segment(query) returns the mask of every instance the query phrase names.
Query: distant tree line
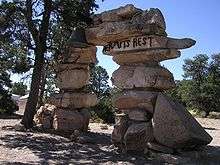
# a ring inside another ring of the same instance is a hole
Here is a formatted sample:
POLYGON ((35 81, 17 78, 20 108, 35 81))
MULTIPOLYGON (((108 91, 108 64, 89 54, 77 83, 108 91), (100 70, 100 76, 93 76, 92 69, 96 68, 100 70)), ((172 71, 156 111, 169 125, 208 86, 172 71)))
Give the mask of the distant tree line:
POLYGON ((188 59, 184 60, 183 70, 185 75, 183 75, 184 79, 180 81, 176 81, 176 88, 173 89, 167 92, 169 95, 186 106, 188 110, 193 110, 203 112, 205 113, 204 117, 208 116, 210 112, 214 111, 216 112, 220 112, 220 54, 213 54, 210 59, 206 54, 199 54, 192 59, 188 59))

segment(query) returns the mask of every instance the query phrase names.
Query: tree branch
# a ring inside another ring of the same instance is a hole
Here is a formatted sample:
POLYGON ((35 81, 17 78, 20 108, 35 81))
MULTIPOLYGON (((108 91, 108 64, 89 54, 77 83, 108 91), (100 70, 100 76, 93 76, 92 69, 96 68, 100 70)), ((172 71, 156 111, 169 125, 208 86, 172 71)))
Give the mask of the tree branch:
POLYGON ((42 47, 45 52, 47 48, 46 45, 47 38, 49 26, 50 16, 52 9, 52 1, 50 0, 44 0, 44 9, 43 16, 40 28, 40 39, 42 46, 42 47))
POLYGON ((31 33, 36 45, 39 43, 39 39, 38 35, 39 33, 38 29, 37 29, 35 24, 33 23, 32 14, 32 0, 26 0, 26 10, 24 14, 26 18, 27 22, 28 28, 31 33))

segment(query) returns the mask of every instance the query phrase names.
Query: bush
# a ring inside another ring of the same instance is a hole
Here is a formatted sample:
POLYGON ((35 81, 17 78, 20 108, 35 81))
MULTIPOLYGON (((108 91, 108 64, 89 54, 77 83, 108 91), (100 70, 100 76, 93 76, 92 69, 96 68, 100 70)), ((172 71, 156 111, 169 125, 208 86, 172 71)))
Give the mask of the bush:
POLYGON ((91 113, 92 119, 96 121, 101 121, 105 123, 113 123, 115 122, 114 115, 114 108, 112 107, 112 103, 111 98, 110 98, 104 97, 106 98, 102 98, 96 106, 92 107, 90 111, 91 113))
POLYGON ((4 88, 0 89, 0 114, 7 114, 9 115, 14 114, 12 113, 18 110, 18 107, 15 102, 11 99, 11 95, 5 90, 3 89, 4 88))

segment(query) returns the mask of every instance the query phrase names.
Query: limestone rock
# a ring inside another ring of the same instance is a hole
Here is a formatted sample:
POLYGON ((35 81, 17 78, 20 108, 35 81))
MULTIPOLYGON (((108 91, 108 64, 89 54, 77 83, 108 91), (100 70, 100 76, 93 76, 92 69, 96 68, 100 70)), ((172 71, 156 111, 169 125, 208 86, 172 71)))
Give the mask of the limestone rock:
POLYGON ((82 130, 82 131, 87 132, 89 128, 88 129, 90 119, 91 117, 89 110, 84 108, 85 109, 81 109, 80 112, 84 119, 84 124, 82 130))
POLYGON ((135 87, 138 88, 153 88, 161 90, 171 89, 171 88, 175 87, 175 84, 174 79, 171 72, 170 72, 166 69, 162 67, 152 67, 136 66, 138 67, 132 66, 120 66, 119 69, 112 73, 112 83, 119 88, 124 89, 131 89, 135 87))
POLYGON ((116 114, 116 125, 115 123, 114 127, 111 137, 112 141, 116 146, 120 146, 121 148, 120 144, 121 145, 123 141, 124 135, 128 127, 128 116, 125 114, 116 114))
POLYGON ((88 128, 88 119, 84 117, 84 116, 81 112, 81 111, 65 109, 56 109, 53 122, 53 127, 56 131, 71 132, 75 130, 83 131, 87 131, 86 128, 88 128))
POLYGON ((87 69, 77 68, 65 70, 57 74, 57 87, 61 89, 78 89, 84 87, 87 83, 88 85, 89 77, 89 70, 87 69))
POLYGON ((121 21, 127 19, 131 19, 136 13, 140 13, 143 11, 140 9, 138 9, 133 6, 134 5, 129 4, 122 7, 119 7, 119 8, 103 12, 104 13, 99 14, 101 17, 102 22, 112 22, 121 21))
POLYGON ((152 114, 149 113, 142 109, 133 109, 131 110, 122 110, 123 113, 127 114, 130 120, 136 121, 140 121, 147 122, 151 120, 152 118, 152 114))
POLYGON ((67 108, 67 107, 76 108, 87 108, 93 106, 95 106, 97 103, 97 98, 95 94, 83 93, 72 93, 68 92, 70 93, 63 93, 55 94, 51 97, 50 102, 58 107, 62 107, 67 108))
POLYGON ((121 94, 123 95, 119 95, 114 101, 114 106, 119 109, 141 109, 145 110, 150 113, 153 113, 153 109, 156 101, 157 93, 158 92, 140 91, 133 90, 131 91, 126 91, 121 94))
POLYGON ((178 103, 173 101, 168 97, 162 94, 159 94, 157 98, 155 110, 153 117, 153 122, 154 136, 155 138, 159 143, 169 147, 178 149, 179 148, 191 148, 197 146, 209 144, 211 142, 212 138, 192 116, 183 106, 178 103))
POLYGON ((124 142, 126 147, 128 151, 130 150, 143 151, 147 144, 147 142, 153 141, 154 139, 153 135, 153 131, 151 122, 143 122, 141 123, 134 123, 128 127, 128 128, 124 136, 124 142))
POLYGON ((62 74, 61 72, 69 71, 74 70, 89 70, 89 68, 88 64, 84 64, 72 63, 64 63, 66 64, 61 63, 57 65, 55 69, 57 74, 61 73, 62 74))
POLYGON ((112 54, 113 56, 113 61, 120 65, 131 64, 143 63, 156 62, 160 62, 165 60, 172 59, 179 57, 180 57, 180 52, 175 49, 159 49, 155 50, 142 51, 130 52, 124 52, 112 54))
POLYGON ((121 110, 122 112, 128 115, 129 119, 136 121, 148 121, 152 118, 152 114, 147 113, 145 110, 141 109, 131 109, 127 110, 121 110))
POLYGON ((37 111, 37 112, 34 117, 34 121, 37 125, 41 124, 44 129, 50 129, 52 128, 52 124, 54 113, 56 109, 56 106, 49 104, 45 104, 45 105, 40 107, 37 111))
POLYGON ((83 48, 72 48, 70 47, 67 53, 68 54, 63 55, 62 58, 62 62, 65 63, 71 63, 84 64, 95 63, 97 62, 96 55, 97 48, 94 46, 89 46, 91 47, 83 48))
POLYGON ((88 42, 88 43, 101 46, 105 46, 106 45, 110 42, 118 41, 130 38, 130 37, 146 35, 150 35, 154 34, 155 35, 159 35, 166 36, 165 30, 155 24, 134 24, 129 20, 124 20, 126 21, 110 22, 104 22, 99 25, 99 26, 86 29, 86 38, 88 42))
POLYGON ((140 36, 136 36, 127 38, 123 40, 118 40, 111 42, 104 46, 103 51, 103 53, 109 55, 117 53, 126 52, 130 52, 145 51, 157 49, 183 49, 188 48, 192 46, 196 43, 194 40, 188 38, 178 39, 161 36, 155 35, 144 35, 140 36))

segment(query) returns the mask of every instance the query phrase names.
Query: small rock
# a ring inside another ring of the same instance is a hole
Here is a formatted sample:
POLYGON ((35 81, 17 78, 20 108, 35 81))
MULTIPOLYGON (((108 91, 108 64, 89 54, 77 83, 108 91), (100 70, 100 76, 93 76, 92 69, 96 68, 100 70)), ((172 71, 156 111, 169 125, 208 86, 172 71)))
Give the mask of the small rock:
POLYGON ((108 130, 108 125, 106 124, 102 124, 101 126, 100 124, 100 129, 104 130, 108 130))
POLYGON ((14 127, 15 130, 17 131, 21 131, 22 132, 26 131, 26 128, 23 126, 25 125, 23 125, 19 123, 20 124, 16 124, 14 127))

